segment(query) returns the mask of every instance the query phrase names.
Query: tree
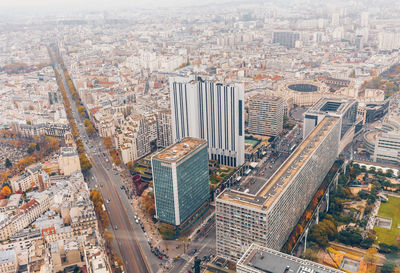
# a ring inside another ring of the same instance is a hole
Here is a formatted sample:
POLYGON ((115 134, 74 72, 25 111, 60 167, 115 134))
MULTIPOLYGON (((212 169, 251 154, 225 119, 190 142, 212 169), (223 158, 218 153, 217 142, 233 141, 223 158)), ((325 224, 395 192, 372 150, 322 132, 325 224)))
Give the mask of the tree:
POLYGON ((85 110, 83 106, 79 106, 77 109, 81 116, 84 117, 85 115, 85 110))
POLYGON ((395 265, 396 267, 396 262, 392 260, 386 260, 386 261, 382 267, 381 269, 381 273, 393 273, 394 271, 395 265))
POLYGON ((307 248, 305 252, 302 254, 302 258, 312 261, 317 262, 318 260, 318 256, 316 252, 310 248, 307 248))
POLYGON ((131 171, 135 170, 134 169, 134 165, 132 161, 130 161, 126 164, 127 166, 127 168, 131 171))
POLYGON ((86 118, 83 123, 84 123, 84 126, 86 127, 90 126, 88 125, 91 124, 90 120, 86 118))
POLYGON ((377 252, 378 252, 376 248, 370 248, 366 250, 364 257, 364 259, 367 263, 372 264, 376 263, 377 259, 377 255, 376 257, 377 252))
POLYGON ((5 187, 4 185, 1 191, 1 194, 5 196, 6 197, 8 197, 11 193, 11 188, 10 190, 9 186, 5 185, 5 187))
POLYGON ((86 130, 89 135, 93 135, 95 133, 95 129, 91 123, 89 123, 89 124, 86 128, 86 130))
POLYGON ((108 136, 103 139, 103 140, 105 147, 109 150, 113 148, 113 145, 111 137, 108 136))
POLYGON ((35 151, 36 149, 36 151, 40 151, 40 147, 39 143, 36 143, 35 151))
POLYGON ((108 246, 108 247, 112 247, 113 237, 113 236, 110 230, 106 229, 105 229, 103 233, 103 237, 105 240, 108 246))
POLYGON ((394 177, 394 171, 392 169, 388 169, 385 174, 386 176, 390 178, 393 177, 394 177))
POLYGON ((369 168, 368 172, 372 174, 375 174, 376 170, 376 168, 372 166, 372 167, 369 168))
POLYGON ((374 240, 368 237, 364 239, 363 239, 360 244, 361 247, 366 249, 371 248, 372 244, 373 244, 374 240))
POLYGON ((31 154, 35 151, 36 147, 36 143, 32 142, 31 144, 30 142, 27 152, 29 154, 31 154))
POLYGON ((172 226, 168 224, 164 223, 162 223, 159 228, 160 233, 161 237, 165 240, 173 240, 175 237, 175 228, 172 226))
POLYGON ((8 159, 10 158, 6 158, 5 163, 5 168, 9 168, 12 166, 12 162, 8 159))
POLYGON ((92 166, 89 160, 84 153, 83 153, 79 155, 80 163, 82 171, 82 172, 86 173, 88 171, 92 168, 92 166))

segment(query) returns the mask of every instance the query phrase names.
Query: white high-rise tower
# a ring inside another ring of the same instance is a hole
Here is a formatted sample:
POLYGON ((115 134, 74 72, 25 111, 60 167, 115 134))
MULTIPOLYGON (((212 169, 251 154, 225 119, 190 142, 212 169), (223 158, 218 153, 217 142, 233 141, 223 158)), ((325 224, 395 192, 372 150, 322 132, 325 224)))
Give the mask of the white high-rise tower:
POLYGON ((199 77, 192 76, 188 77, 172 77, 169 79, 170 83, 173 141, 177 141, 185 137, 196 137, 208 140, 208 145, 209 159, 216 160, 221 164, 225 165, 238 167, 244 163, 244 86, 241 84, 224 84, 209 80, 204 80, 199 77))

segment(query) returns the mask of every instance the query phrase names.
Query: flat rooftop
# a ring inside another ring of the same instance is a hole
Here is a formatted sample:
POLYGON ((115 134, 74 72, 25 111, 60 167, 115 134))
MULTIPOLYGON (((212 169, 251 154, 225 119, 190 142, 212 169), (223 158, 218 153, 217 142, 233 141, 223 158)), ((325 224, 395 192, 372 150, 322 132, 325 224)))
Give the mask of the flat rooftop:
POLYGON ((249 100, 257 100, 274 101, 279 101, 284 99, 281 98, 273 95, 261 94, 257 94, 249 98, 249 100))
POLYGON ((285 273, 283 272, 306 273, 338 273, 345 272, 340 270, 327 266, 286 254, 264 247, 254 244, 253 243, 250 247, 238 262, 238 266, 245 266, 264 272, 285 273))
POLYGON ((246 205, 258 209, 268 209, 279 196, 283 190, 287 187, 303 165, 308 161, 315 149, 319 145, 339 119, 336 117, 325 117, 298 147, 282 164, 266 183, 262 184, 255 194, 249 194, 249 192, 232 190, 227 189, 218 197, 219 199, 236 203, 242 205, 246 205))
POLYGON ((168 147, 154 156, 153 159, 170 163, 177 162, 188 154, 207 142, 206 140, 190 137, 186 137, 181 140, 181 141, 174 144, 168 147))
POLYGON ((342 114, 356 101, 355 99, 345 98, 329 98, 323 97, 318 101, 310 108, 308 110, 305 114, 324 114, 328 112, 328 113, 338 115, 342 114))

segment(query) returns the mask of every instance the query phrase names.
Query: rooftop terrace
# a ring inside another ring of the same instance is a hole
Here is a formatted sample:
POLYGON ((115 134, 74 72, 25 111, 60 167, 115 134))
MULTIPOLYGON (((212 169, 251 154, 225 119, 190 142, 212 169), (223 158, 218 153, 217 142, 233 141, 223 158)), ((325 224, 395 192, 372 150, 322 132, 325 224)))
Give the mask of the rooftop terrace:
POLYGON ((323 97, 306 112, 306 114, 309 113, 317 114, 320 113, 324 113, 329 112, 330 114, 334 114, 339 115, 344 113, 352 104, 355 100, 354 99, 342 98, 329 98, 323 97))
POLYGON ((317 146, 319 145, 339 119, 335 117, 325 117, 318 125, 299 146, 286 160, 271 177, 268 181, 265 182, 255 194, 251 194, 234 190, 225 190, 219 197, 220 199, 237 203, 237 204, 250 206, 257 209, 269 208, 285 188, 287 187, 303 165, 307 162, 317 146))
POLYGON ((245 266, 265 272, 288 272, 311 273, 319 272, 320 273, 339 273, 345 271, 338 270, 334 268, 303 259, 276 251, 268 248, 253 244, 246 252, 243 257, 239 260, 238 265, 241 266, 245 266))
POLYGON ((181 140, 181 141, 174 144, 170 146, 164 150, 156 154, 153 158, 154 159, 170 163, 177 162, 191 152, 195 150, 202 145, 206 143, 206 140, 195 138, 190 137, 186 137, 181 140))

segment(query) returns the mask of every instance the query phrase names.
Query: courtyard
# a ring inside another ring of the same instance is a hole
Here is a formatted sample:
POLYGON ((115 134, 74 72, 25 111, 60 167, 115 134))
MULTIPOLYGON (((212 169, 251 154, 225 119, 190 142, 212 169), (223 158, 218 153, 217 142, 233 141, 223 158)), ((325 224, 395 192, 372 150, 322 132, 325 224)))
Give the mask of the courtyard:
POLYGON ((382 243, 391 244, 395 244, 400 247, 400 197, 397 197, 389 195, 386 203, 382 202, 379 209, 378 216, 379 217, 390 220, 391 218, 391 225, 389 229, 386 225, 383 227, 375 226, 374 229, 376 231, 377 237, 378 242, 382 243))

